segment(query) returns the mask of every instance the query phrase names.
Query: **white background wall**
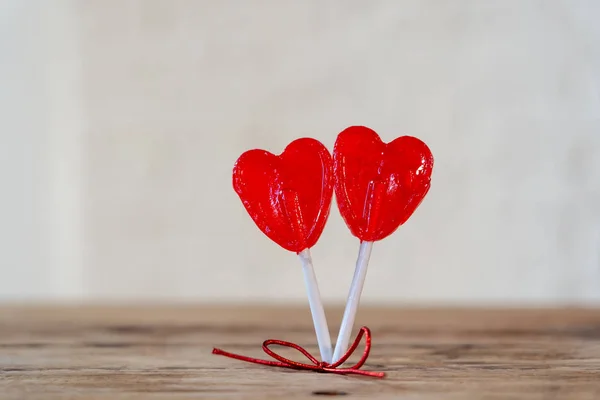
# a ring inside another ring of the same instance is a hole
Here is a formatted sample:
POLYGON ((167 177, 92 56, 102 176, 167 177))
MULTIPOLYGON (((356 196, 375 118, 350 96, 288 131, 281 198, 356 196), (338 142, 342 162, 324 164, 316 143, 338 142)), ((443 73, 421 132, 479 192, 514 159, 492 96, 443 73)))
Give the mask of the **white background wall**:
MULTIPOLYGON (((230 184, 231 167, 240 153, 255 146, 279 152, 295 137, 314 136, 331 148, 338 132, 349 125, 364 124, 376 129, 387 142, 404 133, 420 137, 430 145, 437 159, 431 192, 410 221, 393 236, 376 245, 363 298, 365 302, 561 304, 600 303, 600 24, 600 2, 576 0, 236 1, 1 0, 0 9, 0 300, 70 299, 83 300, 304 301, 304 291, 298 259, 264 238, 244 211, 230 184)), ((358 246, 335 210, 313 253, 323 295, 330 302, 344 302, 358 246)))

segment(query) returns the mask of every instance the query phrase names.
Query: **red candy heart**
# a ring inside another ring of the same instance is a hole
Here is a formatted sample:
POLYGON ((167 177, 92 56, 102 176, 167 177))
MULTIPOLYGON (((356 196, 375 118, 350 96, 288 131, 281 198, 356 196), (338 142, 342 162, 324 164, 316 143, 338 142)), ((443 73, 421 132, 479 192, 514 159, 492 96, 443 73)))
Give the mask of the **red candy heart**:
POLYGON ((431 175, 433 167, 433 157, 427 145, 417 138, 406 136, 400 137, 387 144, 381 141, 377 133, 367 127, 355 126, 348 128, 340 133, 336 141, 333 156, 336 198, 340 212, 353 235, 364 241, 377 241, 389 236, 401 225, 406 222, 420 204, 430 188, 431 175))
POLYGON ((329 214, 333 192, 332 158, 325 146, 318 141, 310 138, 303 138, 294 141, 288 145, 282 154, 278 156, 263 150, 250 150, 241 155, 237 161, 233 170, 233 186, 243 203, 247 211, 260 230, 284 249, 298 253, 313 246, 318 240, 323 230, 329 214))

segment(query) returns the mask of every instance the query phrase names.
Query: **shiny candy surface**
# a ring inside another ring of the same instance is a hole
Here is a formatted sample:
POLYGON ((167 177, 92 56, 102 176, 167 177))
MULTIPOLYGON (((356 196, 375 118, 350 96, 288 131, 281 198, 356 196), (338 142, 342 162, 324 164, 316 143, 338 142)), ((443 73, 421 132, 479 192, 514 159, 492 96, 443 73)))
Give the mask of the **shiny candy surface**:
POLYGON ((333 192, 332 158, 328 150, 319 141, 308 138, 301 138, 290 143, 281 155, 276 155, 264 150, 250 150, 241 155, 234 166, 233 175, 233 186, 250 216, 262 232, 284 249, 298 253, 313 246, 318 240, 323 230, 329 214, 333 192))
POLYGON ((352 126, 341 132, 336 140, 333 157, 334 161, 335 192, 340 212, 353 235, 364 241, 378 241, 390 235, 401 225, 406 222, 420 204, 429 190, 434 160, 430 150, 426 144, 417 138, 406 136, 400 137, 387 144, 381 141, 377 133, 368 128, 360 126, 352 126))

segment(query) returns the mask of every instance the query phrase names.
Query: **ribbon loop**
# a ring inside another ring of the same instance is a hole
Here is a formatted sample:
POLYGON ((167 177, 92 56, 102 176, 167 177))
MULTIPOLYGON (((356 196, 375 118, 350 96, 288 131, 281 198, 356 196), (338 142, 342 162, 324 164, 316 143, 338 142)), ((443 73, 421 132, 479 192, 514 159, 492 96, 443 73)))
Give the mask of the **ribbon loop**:
POLYGON ((218 348, 214 348, 212 353, 243 361, 262 365, 293 369, 302 370, 307 370, 325 373, 346 374, 353 374, 381 378, 385 377, 385 372, 364 371, 360 369, 366 361, 370 353, 371 343, 371 331, 365 326, 360 329, 358 334, 353 343, 342 357, 336 362, 332 364, 323 361, 319 361, 304 348, 294 343, 275 339, 269 339, 263 342, 263 351, 277 361, 264 360, 245 356, 227 352, 218 348), (270 349, 271 345, 277 345, 290 348, 298 351, 309 360, 312 364, 304 363, 292 360, 282 356, 270 349), (353 353, 365 336, 365 347, 362 355, 358 362, 349 368, 339 368, 353 353))
POLYGON ((311 369, 320 367, 327 363, 320 362, 305 349, 295 344, 290 342, 273 339, 268 340, 264 341, 262 347, 264 352, 273 358, 285 364, 293 365, 302 368, 307 368, 311 369), (278 354, 269 348, 270 345, 277 345, 285 347, 291 348, 298 351, 308 359, 313 365, 297 362, 284 357, 278 354))

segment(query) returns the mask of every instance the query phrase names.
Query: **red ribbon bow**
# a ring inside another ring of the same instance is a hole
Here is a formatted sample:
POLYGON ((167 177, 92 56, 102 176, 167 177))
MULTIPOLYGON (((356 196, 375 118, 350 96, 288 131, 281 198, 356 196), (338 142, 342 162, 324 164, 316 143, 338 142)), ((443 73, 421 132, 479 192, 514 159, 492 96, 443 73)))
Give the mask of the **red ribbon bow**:
POLYGON ((254 358, 227 352, 214 347, 212 353, 247 362, 269 366, 301 370, 309 370, 323 373, 346 374, 352 374, 380 378, 386 377, 384 372, 365 371, 360 369, 366 361, 369 355, 371 346, 371 333, 368 327, 362 327, 353 343, 340 360, 332 364, 319 361, 304 348, 294 343, 275 339, 271 339, 264 341, 262 347, 264 352, 278 361, 271 361, 254 358), (305 356, 312 364, 298 362, 286 358, 276 353, 268 347, 272 345, 277 345, 295 349, 305 356), (356 364, 348 368, 337 368, 341 365, 348 359, 359 345, 364 334, 365 340, 365 347, 361 358, 356 364))

